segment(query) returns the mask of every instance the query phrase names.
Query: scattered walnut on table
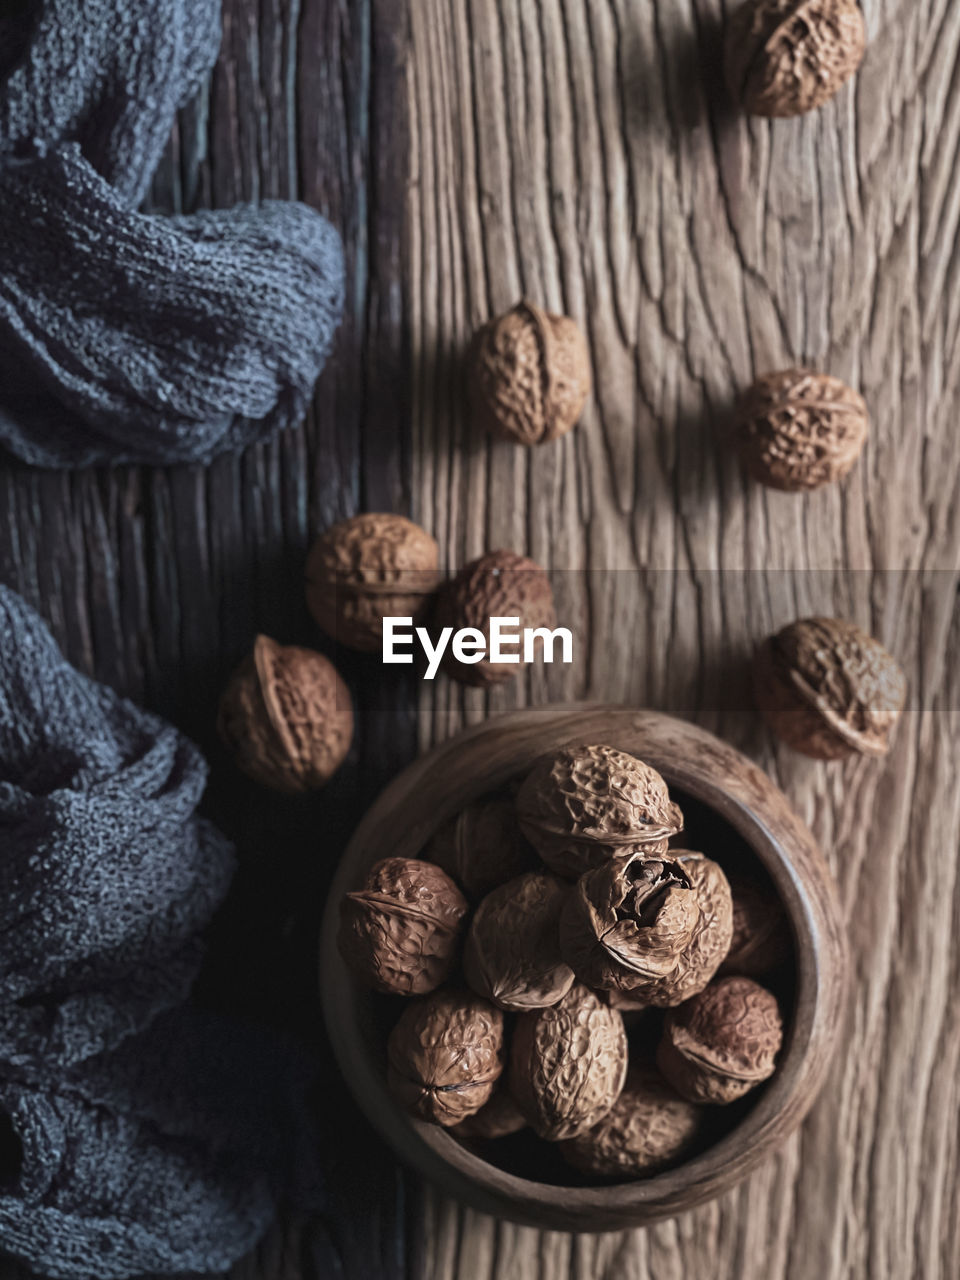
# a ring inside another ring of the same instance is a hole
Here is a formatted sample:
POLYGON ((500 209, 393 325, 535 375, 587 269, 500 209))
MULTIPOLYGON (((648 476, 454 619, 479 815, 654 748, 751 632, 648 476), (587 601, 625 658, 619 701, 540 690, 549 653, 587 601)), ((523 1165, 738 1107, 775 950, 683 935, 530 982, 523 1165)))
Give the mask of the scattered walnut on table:
POLYGON ((425 530, 402 516, 385 513, 364 513, 335 524, 316 540, 306 562, 306 599, 309 610, 320 627, 345 647, 370 652, 380 651, 382 643, 382 624, 384 616, 405 616, 420 622, 440 581, 438 544, 425 530))
POLYGON ((906 696, 906 678, 895 660, 880 643, 851 622, 826 618, 811 618, 791 623, 761 645, 754 664, 754 688, 758 708, 774 733, 791 747, 817 759, 834 760, 857 753, 882 757, 887 751, 906 696))
POLYGON ((744 395, 736 408, 736 440, 745 465, 756 480, 770 487, 789 492, 809 491, 845 478, 858 459, 868 435, 869 417, 863 397, 836 378, 802 369, 792 369, 760 377, 744 395))
POLYGON ((218 732, 238 767, 248 776, 265 785, 287 793, 304 792, 324 785, 340 766, 352 742, 354 719, 350 694, 335 667, 322 655, 306 648, 282 646, 263 634, 255 640, 253 652, 237 669, 221 697, 218 716, 218 732))
POLYGON ((856 0, 747 0, 734 14, 728 26, 726 45, 726 77, 731 94, 750 114, 767 117, 791 117, 817 109, 831 99, 860 66, 866 46, 866 32, 863 14, 856 0))
POLYGON ((549 313, 524 300, 507 313, 489 322, 476 334, 469 357, 469 379, 474 411, 482 427, 500 438, 528 446, 550 442, 574 428, 581 414, 591 386, 589 352, 579 328, 571 318, 549 313))
POLYGON ((515 678, 523 667, 522 633, 519 645, 510 649, 510 655, 517 654, 516 662, 492 661, 489 656, 491 617, 518 618, 518 625, 509 627, 511 636, 526 629, 553 629, 557 624, 550 578, 543 568, 528 558, 507 550, 494 550, 469 563, 439 590, 431 627, 436 633, 448 626, 454 633, 471 627, 477 632, 488 654, 475 662, 460 661, 454 652, 452 642, 444 652, 443 665, 448 674, 462 683, 484 688, 515 678))

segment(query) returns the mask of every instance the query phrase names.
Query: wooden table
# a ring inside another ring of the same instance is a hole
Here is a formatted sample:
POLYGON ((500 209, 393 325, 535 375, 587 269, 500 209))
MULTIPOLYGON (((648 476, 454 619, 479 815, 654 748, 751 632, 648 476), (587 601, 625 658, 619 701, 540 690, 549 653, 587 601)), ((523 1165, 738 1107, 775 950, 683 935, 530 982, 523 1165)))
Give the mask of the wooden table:
POLYGON ((347 319, 304 428, 207 469, 40 474, 4 461, 0 475, 0 575, 42 610, 75 663, 177 721, 211 754, 210 810, 241 843, 244 862, 233 905, 219 930, 210 987, 322 1039, 314 1012, 313 935, 325 883, 347 832, 379 786, 422 747, 503 708, 574 697, 620 700, 686 715, 721 733, 769 768, 817 834, 837 875, 854 945, 854 995, 834 1071, 809 1121, 782 1154, 726 1199, 651 1230, 601 1237, 541 1234, 471 1214, 399 1171, 356 1114, 331 1064, 325 1060, 330 1211, 314 1222, 283 1223, 234 1280, 589 1280, 945 1280, 960 1272, 958 855, 960 440, 959 7, 946 0, 866 0, 871 47, 857 82, 817 116, 786 123, 746 122, 727 103, 719 71, 723 0, 353 0, 225 0, 223 53, 206 99, 185 113, 154 190, 160 210, 295 194, 328 212, 346 236, 350 274, 347 319), (336 518, 364 508, 406 511, 434 532, 450 567, 494 545, 523 550, 554 570, 561 611, 577 633, 577 660, 484 696, 440 680, 428 687, 371 659, 341 655, 358 707, 358 739, 349 765, 322 796, 299 805, 269 798, 240 783, 214 741, 217 692, 256 632, 321 644, 304 611, 300 572, 310 536, 336 518), (815 611, 853 616, 883 638, 909 672, 911 702, 889 758, 826 768, 774 747, 752 713, 744 673, 753 642, 774 626, 815 611), (580 429, 535 454, 478 439, 466 415, 461 356, 475 325, 524 294, 580 319, 590 339, 597 390, 580 429), (860 386, 872 409, 874 431, 847 485, 802 498, 765 492, 745 481, 723 438, 732 396, 757 370, 811 362, 860 386))

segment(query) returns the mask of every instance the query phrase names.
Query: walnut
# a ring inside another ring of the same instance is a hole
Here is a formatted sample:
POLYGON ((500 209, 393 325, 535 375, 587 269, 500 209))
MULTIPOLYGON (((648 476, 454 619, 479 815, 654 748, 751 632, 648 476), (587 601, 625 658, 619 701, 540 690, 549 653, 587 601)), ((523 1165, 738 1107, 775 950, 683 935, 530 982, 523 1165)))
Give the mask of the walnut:
MULTIPOLYGON (((519 629, 554 628, 556 623, 552 590, 547 573, 532 560, 507 550, 497 550, 488 553, 467 565, 439 591, 433 621, 434 631, 448 626, 455 632, 467 628, 476 629, 478 644, 490 651, 490 619, 494 617, 518 618, 518 626, 511 624, 508 634, 514 637, 519 629)), ((459 661, 450 644, 444 653, 444 667, 450 675, 465 684, 486 687, 511 679, 520 671, 523 657, 522 646, 516 646, 517 660, 513 662, 492 662, 486 655, 476 662, 459 661)))
POLYGON ((470 356, 470 390, 481 426, 502 438, 528 446, 553 441, 573 428, 580 417, 590 389, 590 363, 586 342, 573 319, 546 312, 524 300, 509 312, 485 325, 475 337, 470 356))
POLYGON ((548 1008, 517 1015, 510 1058, 509 1087, 523 1115, 538 1135, 552 1142, 573 1137, 596 1124, 612 1107, 623 1087, 627 1064, 627 1042, 621 1015, 604 1004, 582 984, 575 984, 560 1002, 548 1008))
POLYGON ((630 1066, 622 1093, 611 1110, 591 1129, 560 1144, 560 1151, 568 1162, 582 1172, 596 1177, 635 1178, 658 1171, 687 1152, 698 1134, 703 1114, 701 1110, 675 1092, 654 1068, 643 1066, 630 1066))
POLYGON ((349 692, 335 668, 323 655, 304 648, 280 645, 262 634, 256 638, 252 655, 244 660, 231 679, 220 700, 217 731, 240 769, 255 780, 283 792, 302 792, 322 786, 340 766, 349 749, 353 733, 353 712, 349 692))
POLYGON ((906 679, 893 657, 874 639, 852 623, 836 619, 812 618, 791 623, 765 642, 758 652, 754 668, 754 686, 758 708, 774 733, 792 748, 818 759, 833 760, 856 753, 880 757, 886 753, 906 695, 906 679))
POLYGON ((671 1007, 682 1003, 704 989, 713 978, 728 952, 732 935, 732 896, 726 876, 718 864, 700 853, 682 850, 671 850, 670 856, 680 864, 697 896, 699 913, 694 931, 670 972, 660 977, 652 977, 632 987, 630 993, 635 999, 645 999, 656 1007, 671 1007))
POLYGON ((856 0, 748 0, 735 14, 728 28, 726 47, 726 75, 731 94, 750 114, 767 117, 791 117, 811 111, 825 104, 858 69, 867 43, 863 14, 856 0))
POLYGON ((789 927, 781 901, 767 885, 753 877, 740 876, 729 878, 733 905, 732 938, 729 950, 719 972, 758 977, 770 972, 784 962, 790 953, 789 927))
POLYGON ((444 988, 411 1004, 402 1014, 388 1039, 388 1089, 399 1104, 414 1117, 450 1128, 477 1112, 490 1098, 502 1070, 504 1022, 502 1013, 489 1003, 469 993, 444 988))
POLYGON ((616 989, 600 989, 595 992, 603 1003, 614 1009, 618 1010, 624 1018, 625 1025, 629 1026, 652 1007, 647 1000, 635 997, 632 993, 623 992, 616 989))
POLYGON ((387 858, 372 866, 362 890, 346 894, 341 904, 338 946, 342 957, 359 978, 378 991, 403 995, 420 995, 436 989, 448 976, 454 964, 461 926, 468 904, 453 881, 441 869, 428 862, 403 858, 387 858))
POLYGON ((692 939, 700 914, 697 895, 681 864, 669 858, 637 856, 610 860, 583 875, 567 897, 560 919, 560 946, 563 956, 581 981, 594 988, 615 989, 630 993, 643 982, 671 975, 683 951, 692 939))
POLYGON ((834 377, 799 369, 791 369, 759 378, 741 399, 736 411, 736 438, 744 463, 756 480, 769 487, 790 492, 809 491, 844 478, 854 465, 868 436, 869 420, 866 405, 859 394, 834 377))
POLYGON ((510 1093, 503 1085, 501 1081, 494 1089, 490 1099, 477 1112, 460 1122, 453 1130, 454 1135, 461 1139, 471 1140, 475 1139, 492 1140, 518 1132, 526 1127, 526 1122, 510 1093))
POLYGON ((437 831, 423 851, 423 856, 439 865, 451 875, 471 898, 481 898, 499 885, 535 867, 537 860, 535 853, 520 831, 514 801, 507 796, 488 796, 471 803, 437 831))
POLYGON ((782 1043, 782 1025, 777 1002, 773 994, 749 978, 732 975, 718 980, 685 1004, 667 1014, 656 1060, 663 1075, 681 1094, 694 1102, 724 1104, 737 1100, 774 1073, 776 1058, 782 1043))
POLYGON ((409 520, 394 514, 367 514, 346 519, 327 530, 313 545, 306 564, 306 596, 308 608, 319 626, 339 643, 353 649, 374 652, 382 647, 382 621, 385 616, 412 617, 416 622, 425 614, 440 579, 438 545, 427 532, 409 520))
POLYGON ((464 948, 463 969, 467 983, 478 993, 506 1010, 532 1010, 555 1004, 568 992, 574 981, 574 972, 561 958, 558 931, 559 916, 568 890, 563 882, 550 874, 529 872, 495 889, 483 899, 473 915, 464 948))
POLYGON ((670 801, 666 783, 654 769, 630 755, 608 746, 567 746, 540 759, 524 782, 516 800, 521 829, 545 862, 556 873, 572 879, 612 858, 626 857, 641 851, 653 855, 666 851, 668 838, 682 830, 683 820, 679 807, 670 801))

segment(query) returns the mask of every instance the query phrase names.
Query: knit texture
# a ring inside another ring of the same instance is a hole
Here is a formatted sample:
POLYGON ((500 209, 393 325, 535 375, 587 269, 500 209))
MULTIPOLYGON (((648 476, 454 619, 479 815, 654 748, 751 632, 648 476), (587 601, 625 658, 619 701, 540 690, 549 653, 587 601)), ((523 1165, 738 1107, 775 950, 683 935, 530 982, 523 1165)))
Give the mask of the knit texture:
POLYGON ((0 586, 0 1065, 0 1249, 15 1253, 47 1276, 80 1278, 223 1270, 254 1245, 273 1217, 279 1194, 316 1192, 308 1125, 299 1110, 305 1095, 304 1071, 292 1053, 262 1032, 195 1010, 186 1002, 203 955, 199 935, 227 891, 233 868, 233 849, 217 830, 194 813, 207 777, 201 754, 174 729, 69 667, 42 621, 13 591, 0 586))
POLYGON ((303 418, 343 309, 344 273, 340 239, 327 221, 304 204, 274 201, 167 219, 137 212, 171 131, 176 112, 198 89, 215 61, 220 39, 219 0, 19 0, 24 14, 0 27, 0 443, 29 463, 68 468, 103 462, 205 462, 221 451, 241 448, 303 418))

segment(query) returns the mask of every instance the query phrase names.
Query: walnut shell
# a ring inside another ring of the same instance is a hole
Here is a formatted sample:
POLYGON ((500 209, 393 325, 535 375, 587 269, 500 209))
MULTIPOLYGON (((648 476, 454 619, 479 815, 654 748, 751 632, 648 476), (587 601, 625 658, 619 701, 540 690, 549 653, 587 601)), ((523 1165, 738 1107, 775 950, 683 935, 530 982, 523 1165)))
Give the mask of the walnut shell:
POLYGON ((556 874, 575 879, 612 858, 626 857, 639 852, 653 855, 666 851, 668 838, 682 830, 683 820, 679 807, 670 801, 666 783, 654 769, 629 754, 607 746, 575 745, 557 750, 538 761, 522 785, 516 803, 521 829, 545 862, 556 874))
POLYGON ((654 1068, 641 1066, 630 1066, 622 1092, 613 1107, 595 1126, 576 1137, 560 1144, 559 1149, 566 1160, 581 1172, 597 1177, 634 1178, 653 1173, 679 1158, 690 1148, 700 1129, 702 1110, 676 1093, 654 1068))
MULTIPOLYGON (((472 628, 481 634, 488 652, 490 644, 490 618, 495 617, 519 618, 519 627, 510 626, 510 635, 527 628, 555 628, 556 622, 552 589, 546 571, 530 559, 507 550, 494 550, 471 562, 442 587, 437 597, 432 627, 437 633, 445 626, 457 630, 472 628)), ((473 663, 457 660, 451 643, 445 651, 443 665, 447 673, 464 684, 486 687, 514 678, 523 666, 522 641, 519 646, 509 646, 509 652, 519 654, 516 662, 493 662, 486 656, 473 663)))
POLYGON ((722 974, 739 974, 745 976, 760 977, 779 967, 789 956, 791 947, 789 926, 781 901, 771 889, 756 879, 740 876, 730 878, 733 907, 731 945, 719 971, 722 974))
POLYGON ((692 938, 699 919, 698 897, 681 864, 668 857, 636 857, 611 860, 584 874, 566 898, 560 918, 560 950, 579 979, 591 987, 629 992, 645 981, 665 977, 674 971, 679 957, 692 938))
POLYGON ((699 915, 692 935, 669 974, 641 981, 632 987, 630 993, 635 999, 645 999, 653 1006, 668 1007, 680 1004, 704 989, 715 975, 728 952, 732 935, 733 906, 729 884, 724 873, 717 863, 696 852, 672 849, 669 856, 679 863, 697 896, 699 915))
POLYGON ((568 992, 574 981, 574 973, 561 957, 558 930, 560 914, 568 889, 562 881, 546 873, 529 872, 495 889, 482 900, 472 918, 464 947, 463 962, 464 977, 471 988, 503 1009, 521 1011, 542 1008, 556 1003, 568 992))
POLYGON ((477 1112, 490 1098, 502 1070, 504 1022, 502 1013, 489 1003, 467 992, 442 989, 410 1005, 401 1016, 388 1038, 388 1089, 399 1104, 414 1117, 450 1128, 477 1112))
POLYGON ((422 528, 400 515, 367 512, 333 525, 315 541, 306 563, 306 599, 309 610, 320 627, 341 644, 356 650, 375 652, 382 648, 382 623, 384 616, 401 616, 421 620, 440 581, 439 552, 436 541, 422 528))
POLYGON ((440 866, 457 881, 470 898, 479 899, 498 886, 535 867, 538 862, 534 851, 520 831, 513 799, 507 796, 489 796, 471 803, 437 831, 423 850, 424 857, 440 866))
POLYGON ((734 15, 728 27, 726 46, 726 75, 731 94, 750 114, 767 117, 791 117, 811 111, 825 104, 857 70, 865 52, 866 34, 863 14, 856 0, 748 0, 734 15))
POLYGON ((632 993, 623 992, 616 989, 600 989, 596 991, 599 999, 610 1007, 619 1011, 624 1018, 625 1023, 628 1027, 635 1022, 652 1007, 647 1000, 635 997, 632 993))
POLYGON ((362 890, 346 894, 340 905, 338 949, 351 970, 370 987, 381 992, 417 996, 435 990, 448 976, 455 962, 460 930, 469 905, 448 875, 431 863, 414 859, 386 858, 372 867, 362 890))
POLYGON ((734 976, 719 979, 685 1004, 667 1014, 656 1061, 664 1077, 685 1097, 696 1103, 727 1104, 739 1098, 773 1074, 783 1035, 779 1008, 773 994, 749 978, 734 976))
POLYGON ((844 478, 856 463, 870 430, 867 408, 861 396, 837 378, 800 369, 790 369, 759 378, 741 399, 736 411, 736 437, 743 461, 754 478, 766 486, 789 492, 809 491, 844 478))
POLYGON ((591 386, 589 353, 583 336, 573 319, 549 313, 524 300, 510 311, 485 325, 475 337, 470 356, 470 389, 480 426, 500 437, 527 446, 553 441, 573 428, 581 414, 591 386))
POLYGON ((237 668, 221 698, 218 717, 218 733, 240 769, 254 780, 284 792, 299 793, 322 786, 340 766, 352 742, 354 718, 349 691, 335 668, 326 657, 309 649, 280 645, 263 634, 255 639, 253 653, 237 668))
POLYGON ((582 984, 575 984, 557 1005, 517 1016, 510 1057, 509 1087, 522 1113, 538 1135, 550 1141, 569 1139, 592 1127, 610 1110, 622 1090, 627 1066, 627 1042, 621 1015, 603 1003, 582 984))
POLYGON ((906 678, 896 662, 880 643, 852 623, 836 619, 812 618, 791 623, 765 642, 758 652, 754 668, 754 688, 758 708, 773 732, 789 746, 817 759, 833 760, 857 753, 879 757, 886 753, 906 695, 906 678))
POLYGON ((492 1140, 518 1132, 526 1127, 526 1122, 510 1093, 501 1082, 494 1089, 490 1099, 477 1112, 460 1122, 453 1130, 453 1134, 460 1139, 473 1140, 492 1140))

